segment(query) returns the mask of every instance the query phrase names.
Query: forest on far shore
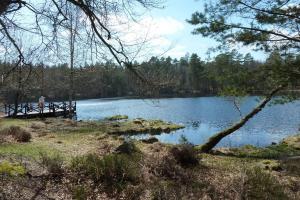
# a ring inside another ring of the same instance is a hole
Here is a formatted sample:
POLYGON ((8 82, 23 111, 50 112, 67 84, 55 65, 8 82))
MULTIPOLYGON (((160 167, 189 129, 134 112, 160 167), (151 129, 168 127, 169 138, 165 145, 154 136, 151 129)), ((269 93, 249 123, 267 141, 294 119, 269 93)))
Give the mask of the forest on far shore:
MULTIPOLYGON (((179 59, 168 57, 152 57, 149 61, 140 63, 135 62, 134 67, 142 76, 147 77, 148 84, 140 80, 128 69, 109 61, 92 65, 87 65, 74 68, 74 94, 75 99, 101 98, 113 97, 180 97, 203 96, 222 95, 222 92, 235 96, 235 94, 249 94, 258 95, 270 89, 270 79, 274 70, 274 65, 279 70, 287 65, 298 63, 300 62, 300 56, 286 56, 283 58, 278 51, 272 52, 265 62, 257 61, 249 54, 243 55, 234 50, 232 51, 219 54, 209 61, 204 61, 196 54, 187 55, 179 59), (233 85, 239 88, 237 92, 233 85)), ((14 102, 17 97, 19 102, 34 101, 43 94, 48 100, 67 100, 69 95, 70 81, 70 69, 67 64, 63 64, 48 66, 41 63, 32 65, 29 67, 24 66, 22 71, 15 70, 8 79, 6 79, 1 88, 1 95, 4 101, 8 103, 14 102), (18 81, 21 77, 22 81, 29 73, 27 84, 18 85, 18 81), (17 93, 21 90, 21 94, 17 93)), ((0 73, 3 74, 13 66, 13 63, 0 62, 0 73)), ((296 89, 294 86, 289 86, 291 90, 296 89)))

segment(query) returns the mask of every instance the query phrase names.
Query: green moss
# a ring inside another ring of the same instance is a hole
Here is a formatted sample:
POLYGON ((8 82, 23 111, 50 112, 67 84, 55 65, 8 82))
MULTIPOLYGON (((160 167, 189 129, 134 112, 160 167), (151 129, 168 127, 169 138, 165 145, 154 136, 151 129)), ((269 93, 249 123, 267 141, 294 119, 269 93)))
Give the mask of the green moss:
POLYGON ((54 149, 49 147, 49 148, 40 145, 29 143, 25 143, 27 144, 4 144, 0 145, 0 155, 7 156, 12 156, 10 155, 18 156, 22 156, 32 158, 39 158, 40 153, 43 152, 54 152, 58 151, 54 149))
POLYGON ((257 166, 257 163, 261 160, 259 160, 255 158, 242 157, 230 156, 221 156, 209 154, 201 154, 202 159, 201 160, 201 164, 202 164, 210 168, 215 168, 228 171, 234 171, 239 169, 243 166, 252 167, 257 166))
POLYGON ((249 145, 248 145, 238 148, 231 148, 230 150, 230 154, 240 157, 253 157, 258 158, 277 159, 283 157, 300 155, 300 149, 296 149, 289 145, 285 143, 281 143, 277 145, 273 145, 263 148, 256 147, 249 145))
POLYGON ((10 119, 6 118, 4 119, 0 119, 0 128, 2 129, 12 126, 17 126, 24 127, 28 126, 33 122, 30 120, 26 120, 14 119, 10 119))
POLYGON ((4 161, 0 163, 0 175, 6 175, 13 176, 24 175, 26 171, 24 167, 18 164, 14 164, 7 161, 4 161))

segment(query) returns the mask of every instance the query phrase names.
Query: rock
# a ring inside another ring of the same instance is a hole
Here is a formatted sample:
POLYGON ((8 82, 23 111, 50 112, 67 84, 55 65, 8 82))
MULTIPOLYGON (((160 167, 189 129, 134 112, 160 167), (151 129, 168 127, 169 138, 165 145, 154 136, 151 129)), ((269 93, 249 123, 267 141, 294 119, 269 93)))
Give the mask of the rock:
POLYGON ((133 122, 135 124, 143 125, 143 121, 145 120, 138 119, 134 119, 133 122))
POLYGON ((120 127, 120 125, 118 124, 113 124, 112 127, 120 127))
POLYGON ((128 116, 126 115, 116 115, 109 117, 105 118, 106 120, 113 121, 124 120, 128 119, 128 116))
POLYGON ((163 132, 168 133, 172 132, 171 131, 170 127, 167 127, 163 129, 163 132))
POLYGON ((152 144, 159 141, 156 137, 151 137, 149 138, 140 140, 144 143, 151 144, 152 144))

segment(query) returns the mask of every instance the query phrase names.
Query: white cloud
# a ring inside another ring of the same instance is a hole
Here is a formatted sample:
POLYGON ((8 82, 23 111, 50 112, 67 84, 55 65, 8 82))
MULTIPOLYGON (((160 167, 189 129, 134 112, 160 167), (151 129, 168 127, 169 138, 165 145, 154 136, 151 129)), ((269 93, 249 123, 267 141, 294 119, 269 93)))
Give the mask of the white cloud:
POLYGON ((171 38, 173 35, 173 38, 185 28, 183 23, 171 17, 152 17, 148 16, 144 17, 137 22, 130 21, 125 18, 121 18, 113 17, 111 21, 111 25, 119 37, 125 44, 130 45, 139 44, 143 44, 143 48, 148 52, 146 53, 141 51, 141 55, 147 55, 147 57, 143 56, 139 59, 147 59, 152 56, 159 56, 165 52, 167 52, 163 55, 169 55, 173 57, 179 57, 185 55, 185 47, 181 45, 175 45, 171 38))
POLYGON ((166 55, 171 56, 169 57, 177 58, 182 57, 186 55, 187 51, 186 47, 183 45, 179 45, 179 44, 174 47, 175 48, 169 49, 171 50, 167 52, 166 55))

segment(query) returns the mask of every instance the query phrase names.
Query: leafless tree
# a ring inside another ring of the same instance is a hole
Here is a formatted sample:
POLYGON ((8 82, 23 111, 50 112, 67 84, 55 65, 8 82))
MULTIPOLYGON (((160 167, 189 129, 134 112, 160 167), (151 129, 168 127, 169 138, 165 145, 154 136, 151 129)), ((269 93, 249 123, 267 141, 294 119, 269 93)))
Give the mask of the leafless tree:
MULTIPOLYGON (((16 37, 16 33, 27 34, 32 37, 31 43, 33 51, 39 52, 41 56, 48 57, 52 57, 57 56, 60 60, 58 49, 60 39, 59 38, 65 28, 66 22, 70 22, 73 18, 68 15, 68 9, 71 5, 76 8, 81 16, 80 21, 85 27, 85 31, 81 31, 81 37, 90 42, 88 46, 93 47, 95 54, 109 55, 120 65, 125 66, 130 70, 138 77, 146 81, 144 77, 134 69, 131 60, 128 56, 128 52, 124 45, 109 25, 109 21, 116 15, 125 15, 133 18, 136 14, 136 9, 155 7, 159 6, 159 0, 115 0, 111 1, 103 0, 42 0, 38 1, 26 0, 1 0, 0 7, 0 42, 3 47, 5 43, 8 51, 16 53, 17 57, 15 66, 3 76, 6 78, 10 72, 14 70, 20 65, 28 64, 28 61, 24 54, 24 50, 20 46, 20 39, 16 37)), ((91 56, 90 59, 97 58, 97 56, 91 56)))

